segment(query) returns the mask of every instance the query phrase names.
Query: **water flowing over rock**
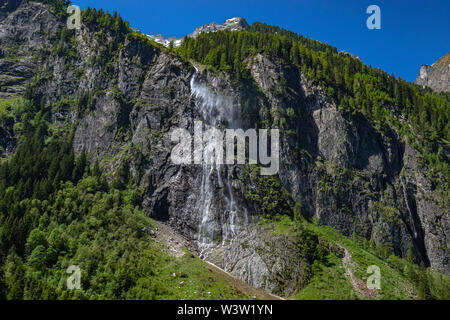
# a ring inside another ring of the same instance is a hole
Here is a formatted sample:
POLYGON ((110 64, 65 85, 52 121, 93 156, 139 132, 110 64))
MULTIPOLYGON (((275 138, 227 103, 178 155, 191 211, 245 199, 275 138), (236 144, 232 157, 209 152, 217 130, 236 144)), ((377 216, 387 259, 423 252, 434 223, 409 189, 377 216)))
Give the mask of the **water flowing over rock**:
MULTIPOLYGON (((204 136, 203 146, 202 177, 198 207, 201 212, 201 218, 198 239, 198 245, 201 257, 207 258, 213 248, 232 240, 236 237, 238 230, 248 224, 248 218, 245 206, 239 210, 235 198, 231 178, 232 166, 215 163, 215 154, 207 149, 209 143, 216 145, 214 133, 211 140, 204 136), (214 191, 217 187, 223 191, 223 198, 225 201, 224 212, 215 206, 214 191), (214 221, 217 219, 222 220, 221 231, 222 243, 216 243, 214 236, 214 221)), ((226 125, 232 128, 235 123, 237 106, 233 99, 222 94, 214 92, 205 84, 195 80, 199 69, 196 68, 190 83, 192 94, 195 100, 195 103, 205 123, 204 132, 217 132, 220 125, 226 125)))
POLYGON ((431 65, 422 65, 420 69, 419 74, 415 82, 417 84, 421 86, 427 86, 435 91, 440 92, 446 92, 450 91, 450 52, 431 65))

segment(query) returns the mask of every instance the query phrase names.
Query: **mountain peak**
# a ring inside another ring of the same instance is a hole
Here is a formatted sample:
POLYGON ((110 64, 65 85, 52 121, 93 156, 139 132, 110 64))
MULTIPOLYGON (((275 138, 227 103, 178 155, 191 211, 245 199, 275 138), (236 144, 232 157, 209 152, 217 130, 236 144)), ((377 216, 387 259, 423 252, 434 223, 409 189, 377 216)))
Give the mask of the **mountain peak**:
POLYGON ((244 18, 237 17, 233 17, 235 18, 228 19, 221 25, 214 22, 200 26, 195 31, 188 36, 190 36, 194 38, 198 36, 201 32, 205 32, 228 31, 241 31, 248 27, 248 24, 244 18))
POLYGON ((414 83, 423 86, 427 86, 431 88, 435 91, 440 92, 450 91, 450 52, 449 52, 434 63, 430 65, 425 64, 421 66, 418 76, 414 83))
POLYGON ((233 18, 226 20, 223 24, 224 26, 228 26, 230 28, 235 28, 241 30, 242 30, 249 26, 247 22, 244 18, 240 17, 233 17, 233 18))

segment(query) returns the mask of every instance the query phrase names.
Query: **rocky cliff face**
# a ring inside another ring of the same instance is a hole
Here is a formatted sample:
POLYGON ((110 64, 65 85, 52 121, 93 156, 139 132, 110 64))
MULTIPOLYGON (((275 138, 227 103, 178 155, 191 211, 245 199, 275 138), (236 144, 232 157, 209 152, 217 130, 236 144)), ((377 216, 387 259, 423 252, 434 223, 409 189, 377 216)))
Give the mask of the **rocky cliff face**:
POLYGON ((281 66, 258 55, 251 66, 252 75, 257 83, 264 91, 272 106, 294 105, 303 115, 298 127, 306 149, 311 154, 314 162, 292 153, 292 144, 288 141, 283 144, 280 177, 284 184, 295 197, 301 200, 310 216, 316 217, 321 223, 332 226, 349 236, 353 231, 378 243, 389 244, 396 254, 405 255, 409 245, 412 243, 423 260, 433 266, 441 266, 440 271, 449 272, 448 241, 448 210, 443 206, 435 206, 436 203, 446 203, 434 191, 435 187, 426 176, 424 168, 419 165, 419 156, 407 142, 399 139, 398 135, 393 128, 391 135, 385 136, 373 128, 365 119, 359 118, 346 119, 326 97, 319 87, 315 86, 302 75, 301 71, 284 71, 281 66), (282 85, 279 79, 288 79, 286 92, 278 99, 269 93, 282 85), (430 240, 439 232, 440 243, 430 240))
POLYGON ((427 86, 438 92, 446 92, 450 91, 450 52, 431 65, 423 65, 420 69, 419 74, 415 82, 417 84, 423 86, 427 86))
POLYGON ((354 232, 379 244, 384 244, 400 255, 405 255, 410 245, 425 264, 450 275, 450 222, 445 199, 441 199, 414 149, 392 129, 392 134, 382 135, 365 118, 344 116, 327 96, 297 68, 286 68, 278 61, 259 54, 245 62, 253 80, 252 86, 236 84, 225 73, 218 75, 206 70, 196 72, 196 66, 181 60, 168 51, 163 51, 138 38, 127 36, 117 50, 110 52, 106 48, 115 46, 116 36, 113 32, 100 32, 83 25, 72 38, 74 55, 59 56, 53 49, 63 25, 43 4, 24 2, 20 8, 1 19, 0 100, 23 95, 26 83, 33 79, 33 91, 44 103, 54 105, 52 116, 55 125, 69 123, 75 127, 74 148, 78 154, 85 150, 111 174, 143 191, 143 206, 150 216, 167 222, 187 238, 200 255, 256 287, 282 294, 292 294, 303 280, 303 267, 297 253, 298 239, 274 234, 270 229, 257 224, 265 208, 251 195, 265 192, 248 171, 248 166, 175 165, 170 161, 172 128, 183 128, 193 133, 196 121, 202 121, 205 126, 220 126, 254 128, 264 121, 271 121, 273 127, 280 127, 279 111, 291 108, 296 111, 291 126, 296 136, 282 130, 279 180, 291 195, 277 200, 292 211, 296 200, 302 203, 304 214, 349 235, 354 232), (109 64, 96 59, 103 54, 109 64))

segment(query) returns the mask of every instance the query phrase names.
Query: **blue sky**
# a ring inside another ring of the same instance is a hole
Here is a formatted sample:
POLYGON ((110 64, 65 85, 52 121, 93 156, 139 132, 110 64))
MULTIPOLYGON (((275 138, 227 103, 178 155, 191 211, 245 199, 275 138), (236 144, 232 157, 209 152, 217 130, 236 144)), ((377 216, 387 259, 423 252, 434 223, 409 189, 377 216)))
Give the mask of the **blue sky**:
POLYGON ((221 1, 211 0, 94 0, 71 0, 82 8, 88 6, 118 12, 134 27, 148 34, 162 34, 166 36, 183 36, 191 32, 198 26, 214 21, 220 23, 231 17, 244 17, 250 24, 257 21, 279 26, 317 40, 331 44, 341 50, 347 51, 360 56, 365 63, 384 70, 410 81, 415 79, 422 64, 431 64, 450 51, 450 0, 397 0, 383 1, 347 0, 225 0, 221 1), (369 30, 366 26, 366 21, 369 16, 366 12, 366 8, 373 3, 381 8, 381 30, 369 30))

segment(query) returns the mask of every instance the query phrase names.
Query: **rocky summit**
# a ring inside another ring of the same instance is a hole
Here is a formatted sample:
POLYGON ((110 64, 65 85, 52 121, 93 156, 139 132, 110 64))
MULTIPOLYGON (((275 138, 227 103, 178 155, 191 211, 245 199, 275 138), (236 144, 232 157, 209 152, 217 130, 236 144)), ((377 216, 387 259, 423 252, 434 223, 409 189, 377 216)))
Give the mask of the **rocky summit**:
POLYGON ((240 31, 244 30, 249 26, 245 19, 243 18, 234 17, 225 21, 222 25, 212 22, 213 23, 203 25, 195 29, 194 32, 189 35, 190 36, 194 38, 195 38, 202 32, 207 32, 205 33, 220 31, 240 31))
MULTIPOLYGON (((85 8, 79 28, 67 29, 66 2, 61 0, 31 1, 10 0, 0 6, 0 298, 19 299, 245 299, 254 297, 309 299, 448 299, 450 274, 449 159, 449 97, 393 77, 381 70, 366 65, 358 57, 276 26, 256 22, 249 26, 243 18, 231 18, 221 25, 214 23, 201 26, 183 39, 146 36, 116 14, 85 8), (178 164, 171 160, 173 148, 180 142, 174 132, 188 132, 192 137, 199 123, 204 131, 216 129, 271 129, 279 131, 279 141, 269 149, 279 151, 279 172, 273 176, 259 174, 266 163, 210 163, 178 164), (61 276, 69 266, 79 266, 82 273, 81 290, 69 290, 61 276), (367 283, 372 269, 381 274, 381 288, 367 283)), ((417 83, 441 91, 448 90, 448 55, 431 66, 423 67, 417 83)))
POLYGON ((432 89, 437 92, 450 92, 450 51, 444 56, 431 65, 425 64, 421 66, 418 76, 414 83, 421 86, 426 86, 432 89))
MULTIPOLYGON (((244 18, 235 17, 225 21, 222 25, 218 24, 214 22, 207 24, 201 26, 195 29, 188 37, 196 38, 200 33, 204 32, 206 33, 220 31, 240 31, 245 30, 248 26, 248 24, 244 18)), ((157 34, 159 35, 148 35, 149 39, 168 47, 172 44, 175 48, 176 47, 180 46, 184 38, 180 38, 172 37, 166 38, 165 36, 157 34)))

